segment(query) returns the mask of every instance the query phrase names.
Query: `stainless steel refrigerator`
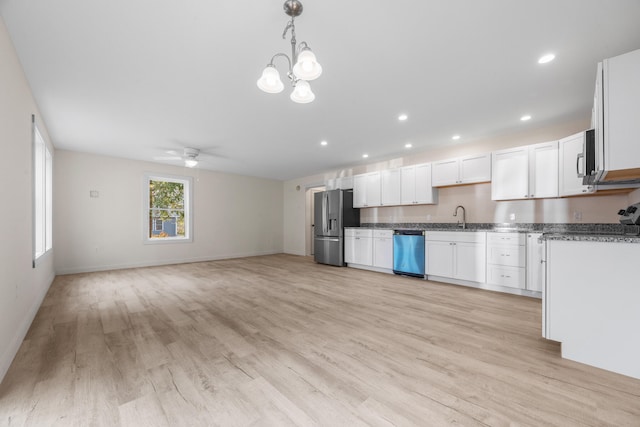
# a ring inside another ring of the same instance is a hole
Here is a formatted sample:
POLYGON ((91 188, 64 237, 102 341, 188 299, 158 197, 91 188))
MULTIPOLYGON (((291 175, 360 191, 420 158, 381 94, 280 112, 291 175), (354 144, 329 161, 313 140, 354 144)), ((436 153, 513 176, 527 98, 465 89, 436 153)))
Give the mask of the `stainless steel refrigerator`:
POLYGON ((315 193, 314 198, 314 260, 319 263, 340 266, 344 266, 344 227, 360 226, 360 210, 353 208, 353 190, 337 190, 315 193))

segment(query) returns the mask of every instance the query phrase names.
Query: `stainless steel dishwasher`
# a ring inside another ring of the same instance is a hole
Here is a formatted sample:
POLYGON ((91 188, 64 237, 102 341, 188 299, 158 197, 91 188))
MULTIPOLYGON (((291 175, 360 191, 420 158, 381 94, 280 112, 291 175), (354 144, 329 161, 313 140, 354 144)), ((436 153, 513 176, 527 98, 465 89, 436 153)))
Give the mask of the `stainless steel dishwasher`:
POLYGON ((425 238, 423 230, 395 230, 393 237, 393 272, 397 274, 424 278, 425 272, 425 238))

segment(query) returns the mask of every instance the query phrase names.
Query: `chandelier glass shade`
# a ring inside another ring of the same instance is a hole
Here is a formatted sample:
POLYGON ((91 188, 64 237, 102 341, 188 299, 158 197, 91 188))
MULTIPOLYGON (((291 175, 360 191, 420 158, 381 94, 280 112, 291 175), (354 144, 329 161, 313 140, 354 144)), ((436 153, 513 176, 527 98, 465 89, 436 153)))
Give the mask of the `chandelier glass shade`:
POLYGON ((283 39, 286 38, 287 32, 291 31, 291 57, 283 53, 278 53, 274 55, 263 71, 261 76, 256 85, 265 92, 270 93, 279 93, 284 89, 284 85, 276 68, 274 62, 277 57, 284 57, 287 61, 288 66, 287 75, 294 89, 290 96, 291 100, 297 103, 307 103, 312 102, 315 98, 310 86, 309 81, 317 79, 322 73, 322 67, 317 61, 315 55, 305 41, 297 45, 294 19, 302 13, 302 4, 297 0, 287 0, 284 4, 285 13, 291 17, 283 32, 283 39))
POLYGON ((310 84, 305 80, 298 80, 294 89, 290 96, 291 100, 297 103, 308 103, 312 102, 315 98, 314 94, 311 90, 310 84))
POLYGON ((280 93, 284 89, 284 85, 277 70, 274 65, 268 65, 264 70, 261 77, 257 83, 258 87, 265 92, 270 93, 280 93))

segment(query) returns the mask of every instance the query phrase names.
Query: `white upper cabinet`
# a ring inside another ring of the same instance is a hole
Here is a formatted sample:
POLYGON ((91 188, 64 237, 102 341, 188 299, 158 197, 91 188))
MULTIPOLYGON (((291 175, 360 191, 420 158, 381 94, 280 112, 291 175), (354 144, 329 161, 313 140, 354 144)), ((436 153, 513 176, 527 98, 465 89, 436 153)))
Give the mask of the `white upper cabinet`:
POLYGON ((516 148, 508 149, 493 152, 492 165, 492 182, 491 186, 492 194, 492 200, 497 200, 520 199, 528 198, 529 190, 528 179, 529 181, 529 172, 528 147, 520 147, 516 148))
POLYGON ((400 205, 401 199, 401 169, 391 169, 387 170, 382 170, 380 177, 381 206, 387 206, 400 205))
POLYGON ((584 166, 582 162, 578 162, 578 156, 584 156, 584 144, 585 132, 581 132, 574 135, 564 138, 559 141, 559 197, 593 193, 596 187, 582 184, 584 173, 582 169, 584 166))
POLYGON ((476 155, 444 160, 433 163, 432 180, 432 186, 437 187, 484 182, 491 181, 491 156, 488 152, 484 154, 476 155))
POLYGON ((484 154, 462 157, 459 159, 460 163, 460 183, 463 184, 486 182, 491 181, 491 153, 484 153, 484 154))
POLYGON ((529 146, 529 198, 549 198, 558 197, 558 141, 537 144, 529 146))
POLYGON ((424 204, 432 204, 437 203, 437 189, 434 189, 431 182, 432 176, 431 164, 422 164, 418 165, 404 167, 400 169, 401 177, 401 205, 424 204))
POLYGON ((558 197, 558 141, 496 151, 492 155, 492 200, 502 200, 536 198, 558 197))
POLYGON ((434 187, 453 185, 458 184, 459 178, 459 159, 450 159, 448 160, 439 161, 433 163, 432 179, 432 183, 434 187))
MULTIPOLYGON (((604 139, 604 168, 608 171, 634 169, 640 169, 640 49, 603 61, 603 95, 601 99, 604 118, 604 130, 600 129, 602 135, 604 139)), ((633 175, 640 174, 636 170, 633 175)))
POLYGON ((353 186, 354 194, 354 207, 360 208, 380 206, 381 202, 381 187, 380 172, 373 172, 354 176, 353 186))

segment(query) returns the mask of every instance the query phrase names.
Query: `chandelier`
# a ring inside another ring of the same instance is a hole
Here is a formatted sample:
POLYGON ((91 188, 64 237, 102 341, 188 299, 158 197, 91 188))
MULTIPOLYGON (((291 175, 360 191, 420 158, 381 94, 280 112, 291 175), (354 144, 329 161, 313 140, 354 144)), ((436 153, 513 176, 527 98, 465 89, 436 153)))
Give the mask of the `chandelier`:
POLYGON ((291 100, 297 103, 308 103, 314 100, 315 96, 311 89, 309 81, 314 80, 320 76, 322 72, 322 68, 307 43, 303 41, 298 45, 296 40, 295 25, 294 19, 302 13, 303 7, 299 0, 287 0, 284 4, 284 11, 292 19, 287 23, 281 38, 286 39, 287 32, 291 30, 291 58, 287 55, 283 53, 278 53, 273 56, 267 65, 257 83, 258 87, 265 92, 270 93, 279 93, 284 89, 284 85, 280 78, 280 75, 274 64, 275 58, 280 57, 286 58, 288 65, 287 75, 294 89, 290 96, 291 100))

